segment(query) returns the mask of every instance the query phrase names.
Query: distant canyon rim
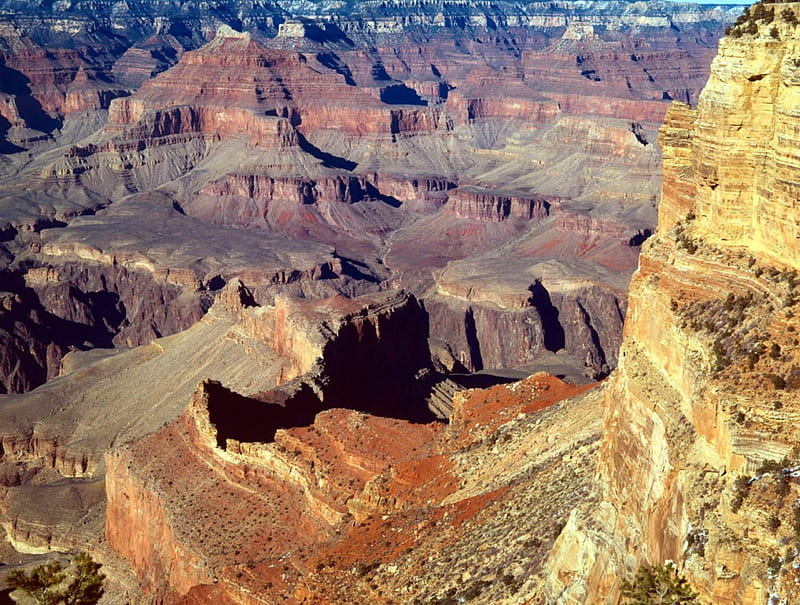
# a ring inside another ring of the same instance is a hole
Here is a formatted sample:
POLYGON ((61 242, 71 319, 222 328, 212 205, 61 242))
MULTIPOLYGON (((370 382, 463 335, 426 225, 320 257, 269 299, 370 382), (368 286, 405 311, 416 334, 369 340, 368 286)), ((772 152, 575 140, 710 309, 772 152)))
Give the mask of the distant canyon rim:
POLYGON ((238 276, 260 302, 270 305, 277 293, 314 298, 404 288, 420 299, 426 311, 431 339, 462 371, 555 368, 571 376, 601 377, 616 365, 628 282, 641 244, 653 230, 660 177, 656 133, 671 99, 695 102, 729 9, 663 4, 557 5, 388 5, 379 10, 366 3, 327 13, 322 8, 218 3, 201 10, 130 2, 125 10, 83 1, 61 8, 5 2, 2 7, 2 102, 0 110, 4 308, 0 389, 9 393, 27 391, 58 375, 62 358, 69 350, 140 345, 186 328, 203 316, 221 285, 238 276))

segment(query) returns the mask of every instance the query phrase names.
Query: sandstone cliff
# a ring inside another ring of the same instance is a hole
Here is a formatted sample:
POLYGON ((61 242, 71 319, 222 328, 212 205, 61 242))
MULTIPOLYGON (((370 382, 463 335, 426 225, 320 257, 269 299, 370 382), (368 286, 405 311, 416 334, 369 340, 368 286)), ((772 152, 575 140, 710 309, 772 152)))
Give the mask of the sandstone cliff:
POLYGON ((664 152, 664 184, 659 214, 659 231, 645 246, 632 285, 619 366, 606 390, 604 427, 596 479, 602 484, 602 503, 575 514, 557 542, 549 566, 552 582, 547 594, 561 603, 617 602, 620 580, 639 564, 675 560, 700 594, 712 603, 795 602, 798 598, 796 576, 798 486, 793 475, 797 463, 795 417, 797 407, 795 287, 797 256, 794 184, 800 169, 791 158, 798 98, 792 68, 799 41, 794 19, 795 3, 755 6, 720 44, 709 81, 696 108, 674 105, 660 134, 664 152))
POLYGON ((273 432, 259 421, 268 402, 243 398, 210 381, 201 384, 184 416, 164 429, 108 454, 106 534, 111 545, 130 560, 143 582, 142 590, 169 603, 198 603, 211 599, 222 603, 305 602, 356 603, 467 598, 484 602, 524 599, 541 588, 541 562, 573 505, 588 494, 601 414, 595 398, 587 394, 570 406, 552 404, 560 398, 580 395, 583 390, 539 374, 524 381, 457 396, 451 425, 418 424, 341 409, 324 411, 308 426, 293 426, 273 432), (221 441, 225 414, 236 410, 249 428, 221 441), (562 431, 571 435, 569 440, 557 439, 562 431))

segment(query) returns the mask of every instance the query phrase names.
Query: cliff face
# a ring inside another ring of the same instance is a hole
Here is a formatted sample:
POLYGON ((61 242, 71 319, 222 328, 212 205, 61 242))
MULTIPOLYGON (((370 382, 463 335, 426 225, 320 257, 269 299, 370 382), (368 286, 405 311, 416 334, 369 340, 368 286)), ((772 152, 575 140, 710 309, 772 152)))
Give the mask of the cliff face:
POLYGON ((798 408, 795 297, 797 262, 795 195, 791 191, 800 174, 789 150, 796 147, 794 119, 798 102, 792 61, 798 51, 798 34, 790 14, 798 5, 769 5, 751 18, 759 32, 724 37, 696 110, 675 104, 661 132, 665 166, 658 234, 646 244, 632 283, 619 367, 607 388, 604 425, 597 476, 603 487, 603 503, 574 517, 557 543, 550 566, 554 582, 550 593, 565 602, 616 602, 620 580, 641 562, 656 564, 676 560, 699 593, 713 603, 795 602, 798 598, 794 560, 798 546, 794 520, 800 491, 792 474, 797 463, 795 414, 798 408), (567 583, 559 573, 578 557, 581 582, 567 583))
POLYGON ((91 347, 136 346, 149 343, 152 339, 186 329, 200 318, 210 305, 211 295, 189 271, 182 276, 177 271, 170 276, 155 276, 147 272, 103 263, 83 263, 74 258, 62 264, 32 268, 27 271, 1 271, 7 292, 0 313, 0 338, 5 344, 0 360, 0 393, 23 392, 59 375, 62 357, 71 350, 91 347))
POLYGON ((709 242, 714 244, 743 246, 756 255, 795 267, 798 263, 797 226, 794 217, 794 205, 797 195, 797 161, 795 157, 798 97, 800 89, 794 61, 798 53, 798 44, 792 29, 782 28, 783 40, 768 36, 724 39, 720 47, 720 55, 712 65, 712 76, 703 94, 704 108, 698 117, 695 130, 697 160, 695 165, 698 227, 709 234, 709 242), (732 145, 722 145, 725 139, 736 142, 732 145))
MULTIPOLYGON (((294 426, 272 432, 259 421, 267 402, 239 396, 213 382, 203 381, 181 419, 108 455, 106 534, 110 544, 130 562, 142 581, 143 595, 157 595, 167 603, 196 603, 212 598, 220 603, 301 602, 307 601, 365 603, 377 600, 429 600, 468 595, 488 602, 533 595, 540 589, 539 563, 558 532, 571 505, 590 491, 591 463, 595 456, 600 416, 595 400, 587 394, 573 404, 579 415, 554 401, 586 391, 542 374, 520 382, 456 396, 452 424, 418 424, 341 409, 322 411, 309 426, 294 426), (220 439, 228 430, 223 419, 234 413, 250 433, 220 439), (556 440, 557 431, 568 431, 572 439, 556 440), (455 556, 442 557, 443 546, 455 556)), ((287 409, 300 401, 286 401, 287 409)))

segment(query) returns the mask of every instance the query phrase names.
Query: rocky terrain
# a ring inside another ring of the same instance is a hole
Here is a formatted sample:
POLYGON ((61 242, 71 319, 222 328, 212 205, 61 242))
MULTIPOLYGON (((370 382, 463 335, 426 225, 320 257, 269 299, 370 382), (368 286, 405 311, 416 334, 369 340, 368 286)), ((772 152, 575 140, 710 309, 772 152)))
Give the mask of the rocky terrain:
POLYGON ((420 299, 429 316, 430 333, 466 370, 536 368, 537 360, 558 352, 569 375, 603 376, 616 365, 627 286, 641 243, 654 229, 659 155, 654 135, 671 98, 694 102, 705 78, 716 38, 730 14, 721 9, 659 4, 646 7, 612 3, 597 8, 533 5, 347 5, 332 13, 318 5, 212 4, 201 11, 168 3, 113 5, 88 2, 36 5, 0 4, 0 183, 0 264, 5 302, 0 320, 0 392, 24 392, 59 374, 59 362, 69 350, 139 345, 189 327, 208 309, 221 285, 238 276, 267 304, 280 292, 303 297, 362 294, 402 286, 420 299))
MULTIPOLYGON (((356 463, 370 478, 352 483, 356 488, 332 534, 319 534, 319 545, 217 571, 212 552, 204 551, 207 575, 186 593, 186 603, 214 596, 234 602, 513 602, 618 603, 621 580, 643 562, 652 564, 673 560, 702 596, 712 603, 790 602, 797 600, 795 571, 798 489, 794 409, 797 407, 796 266, 793 264, 792 220, 774 220, 767 239, 758 226, 776 216, 792 217, 791 184, 797 169, 786 150, 794 144, 792 77, 797 31, 792 13, 798 5, 780 5, 743 21, 737 27, 758 26, 757 33, 732 34, 722 40, 708 84, 696 109, 675 103, 661 131, 665 185, 659 210, 659 232, 647 242, 632 286, 619 367, 601 387, 552 405, 570 391, 554 379, 542 376, 456 396, 447 428, 420 424, 413 431, 434 431, 424 442, 392 449, 397 458, 380 457, 387 467, 356 463), (726 169, 752 185, 737 189, 727 182, 726 169)), ((317 472, 319 462, 312 457, 326 446, 307 447, 333 433, 328 427, 344 420, 331 411, 318 416, 314 426, 275 433, 275 449, 282 447, 304 468, 297 481, 307 487, 304 502, 314 502, 314 482, 299 478, 317 472)), ((257 455, 239 440, 216 446, 227 476, 257 455)), ((149 441, 111 454, 131 462, 122 476, 144 466, 149 441)), ((161 502, 172 492, 150 470, 133 472, 135 485, 156 485, 147 494, 162 494, 161 502)), ((202 389, 180 421, 205 427, 202 389)), ((260 465, 270 466, 273 453, 259 455, 260 465)))
POLYGON ((619 367, 608 384, 597 477, 604 502, 577 509, 554 548, 550 597, 563 602, 615 602, 620 577, 641 561, 658 564, 672 558, 702 596, 712 603, 791 603, 798 600, 796 568, 798 516, 796 426, 798 361, 797 357, 795 195, 798 167, 794 159, 797 97, 794 60, 798 49, 797 4, 777 4, 752 7, 723 40, 697 108, 674 104, 660 133, 664 157, 664 183, 657 234, 646 243, 631 291, 619 367), (560 577, 566 564, 576 571, 568 580, 560 577))
POLYGON ((795 602, 799 455, 793 417, 798 383, 794 202, 799 4, 752 8, 722 38, 707 86, 699 93, 727 11, 681 5, 491 4, 345 4, 334 18, 316 5, 242 5, 234 17, 222 3, 177 17, 172 3, 146 10, 131 1, 126 7, 74 2, 65 16, 55 3, 35 16, 13 3, 2 3, 2 89, 0 353, 1 424, 3 563, 88 547, 107 569, 106 603, 619 603, 621 583, 641 565, 673 561, 705 599, 715 603, 795 602), (484 369, 530 375, 517 383, 473 371, 484 369))

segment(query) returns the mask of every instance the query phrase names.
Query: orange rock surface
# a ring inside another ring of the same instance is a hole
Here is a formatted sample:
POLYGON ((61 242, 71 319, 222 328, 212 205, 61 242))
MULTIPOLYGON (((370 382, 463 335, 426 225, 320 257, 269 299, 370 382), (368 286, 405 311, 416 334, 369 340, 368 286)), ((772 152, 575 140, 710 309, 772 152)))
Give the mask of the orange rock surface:
MULTIPOLYGON (((518 383, 462 393, 455 401, 454 419, 449 427, 441 424, 416 424, 340 409, 321 412, 311 426, 279 430, 271 443, 227 442, 223 450, 217 445, 218 435, 207 413, 215 397, 225 397, 218 387, 201 385, 190 408, 178 421, 108 456, 106 535, 110 545, 131 562, 148 594, 160 594, 168 602, 195 603, 212 596, 220 602, 254 603, 269 602, 360 602, 403 595, 403 577, 425 576, 420 557, 431 548, 442 553, 448 544, 467 544, 476 525, 514 504, 523 486, 514 481, 485 482, 462 464, 465 452, 481 452, 513 438, 500 436, 504 425, 534 421, 537 413, 565 397, 575 397, 589 388, 571 386, 542 373, 518 383), (368 575, 387 574, 398 581, 368 582, 368 575)), ((523 444, 510 444, 511 457, 525 454, 523 444)), ((497 467, 499 477, 521 471, 497 467)), ((549 542, 546 537, 527 547, 539 549, 549 542)), ((525 580, 508 573, 508 585, 525 580)))

